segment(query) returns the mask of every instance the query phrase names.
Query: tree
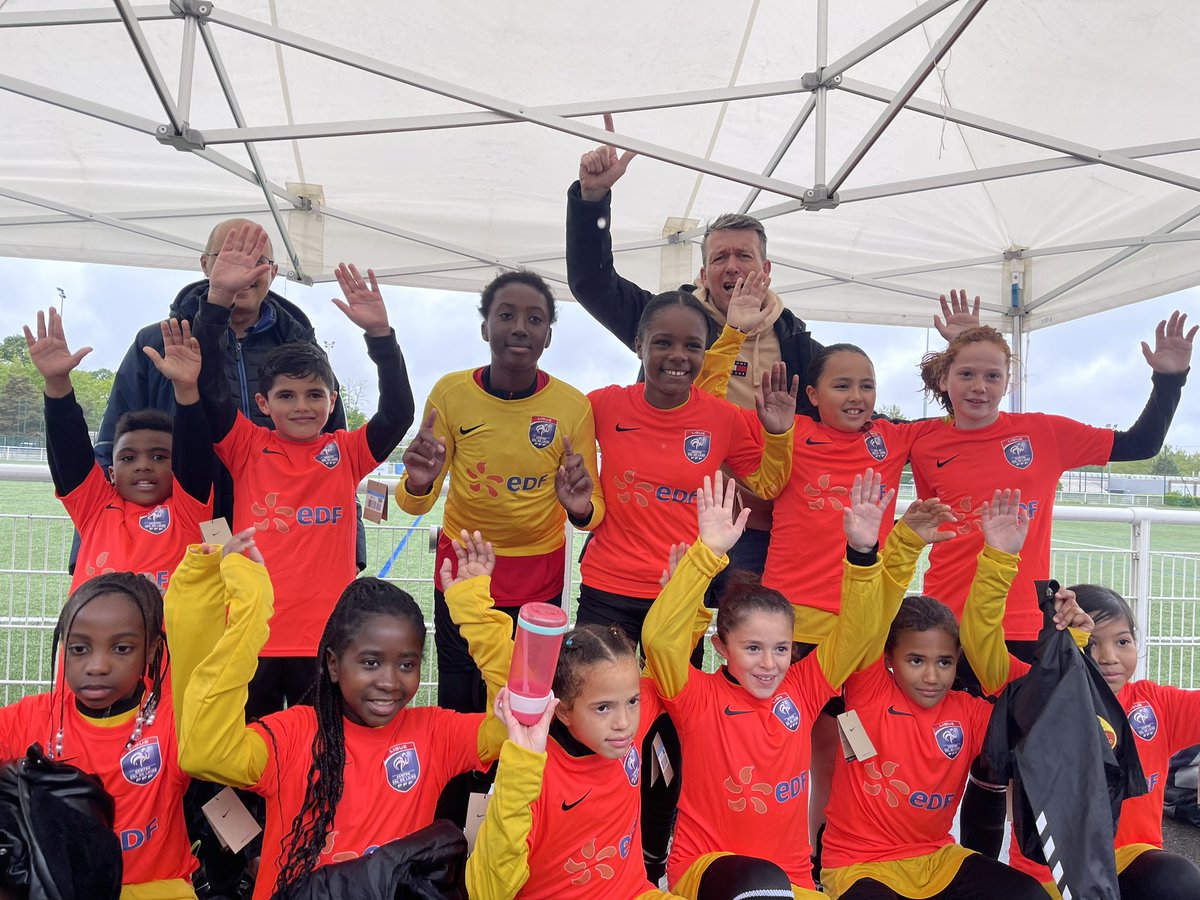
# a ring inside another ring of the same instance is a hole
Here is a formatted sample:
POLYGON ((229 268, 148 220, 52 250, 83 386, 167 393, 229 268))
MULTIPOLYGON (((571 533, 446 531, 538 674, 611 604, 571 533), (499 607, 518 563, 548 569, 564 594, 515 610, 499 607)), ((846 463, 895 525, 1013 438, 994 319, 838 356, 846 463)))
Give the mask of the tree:
POLYGON ((13 335, 4 338, 0 343, 0 363, 12 363, 29 364, 28 348, 23 335, 13 335))
POLYGON ((352 430, 364 426, 367 420, 367 415, 361 408, 362 396, 365 390, 365 383, 362 379, 353 381, 341 383, 339 393, 345 412, 348 429, 352 430))

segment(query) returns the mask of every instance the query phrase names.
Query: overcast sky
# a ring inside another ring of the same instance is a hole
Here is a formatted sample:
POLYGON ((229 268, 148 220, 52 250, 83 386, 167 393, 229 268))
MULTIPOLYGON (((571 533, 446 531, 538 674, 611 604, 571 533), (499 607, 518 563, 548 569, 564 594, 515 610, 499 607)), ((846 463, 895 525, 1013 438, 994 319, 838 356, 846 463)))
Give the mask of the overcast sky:
MULTIPOLYGON (((1092 424, 1128 427, 1143 407, 1149 391, 1149 370, 1139 350, 1139 340, 1152 340, 1155 324, 1178 307, 1194 321, 1200 321, 1200 289, 1191 290, 1032 333, 1025 367, 1028 409, 1067 415, 1092 424)), ((0 258, 0 336, 20 333, 21 324, 34 323, 37 309, 58 303, 58 287, 66 292, 64 324, 72 348, 90 343, 95 349, 82 365, 116 369, 138 328, 164 317, 179 287, 201 276, 184 272, 0 258)), ((385 286, 385 298, 405 356, 419 407, 436 379, 446 372, 487 363, 487 347, 479 336, 478 296, 385 286)), ((851 341, 863 347, 875 362, 879 405, 898 404, 907 416, 920 416, 924 408, 916 366, 929 340, 936 349, 940 336, 922 329, 809 322, 810 329, 821 342, 851 341)), ((541 359, 543 368, 584 391, 612 383, 628 383, 637 376, 636 358, 576 305, 562 302, 552 344, 541 359)), ((373 369, 365 355, 361 335, 328 300, 337 294, 336 283, 308 288, 278 279, 273 287, 308 312, 322 341, 331 342, 330 355, 341 381, 364 383, 364 410, 374 410, 376 390, 373 369)), ((1187 386, 1168 441, 1192 452, 1200 451, 1200 385, 1187 386)))

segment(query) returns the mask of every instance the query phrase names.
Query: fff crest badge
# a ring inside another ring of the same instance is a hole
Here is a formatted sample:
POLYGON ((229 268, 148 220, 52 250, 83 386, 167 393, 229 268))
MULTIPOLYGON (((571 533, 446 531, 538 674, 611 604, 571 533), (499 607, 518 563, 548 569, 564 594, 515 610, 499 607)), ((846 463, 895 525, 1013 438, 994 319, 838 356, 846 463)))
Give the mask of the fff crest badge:
POLYGON ((160 534, 167 530, 170 524, 170 510, 165 506, 158 506, 153 511, 139 518, 139 525, 141 529, 151 534, 160 534))
POLYGON ((875 460, 882 461, 887 458, 888 452, 883 436, 876 431, 873 430, 866 433, 865 438, 866 449, 875 460))
POLYGON ((800 722, 800 712, 788 694, 782 694, 775 698, 772 708, 773 715, 790 731, 797 732, 800 722))
POLYGON ((1158 727, 1157 716, 1152 706, 1144 701, 1140 701, 1129 711, 1128 718, 1131 728, 1138 737, 1149 742, 1155 737, 1158 727))
POLYGON ((336 467, 340 461, 340 450, 336 441, 331 440, 322 448, 314 458, 319 463, 329 469, 336 467))
POLYGON ((1033 451, 1029 436, 1018 436, 1006 439, 1002 443, 1003 451, 1005 458, 1009 464, 1019 469, 1026 469, 1033 463, 1033 451))
POLYGON ((953 760, 962 752, 964 740, 964 732, 960 722, 954 721, 947 721, 935 727, 934 734, 939 750, 949 759, 953 760))
POLYGON ((641 772, 641 760, 640 755, 635 742, 630 748, 624 759, 623 764, 624 770, 630 785, 635 787, 639 784, 641 772))
POLYGON ((416 785, 420 776, 420 763, 415 743, 404 743, 392 746, 384 762, 385 774, 389 785, 398 792, 406 793, 416 785))
POLYGON ((684 432, 684 453, 686 458, 693 463, 700 463, 707 459, 711 449, 711 432, 696 430, 689 430, 684 432))
POLYGON ((152 782, 162 769, 162 757, 157 737, 150 737, 139 742, 123 754, 120 760, 121 771, 126 781, 134 785, 143 786, 152 782))
POLYGON ((556 432, 557 420, 542 416, 532 416, 529 428, 529 439, 532 446, 538 449, 543 449, 549 446, 554 440, 556 432))

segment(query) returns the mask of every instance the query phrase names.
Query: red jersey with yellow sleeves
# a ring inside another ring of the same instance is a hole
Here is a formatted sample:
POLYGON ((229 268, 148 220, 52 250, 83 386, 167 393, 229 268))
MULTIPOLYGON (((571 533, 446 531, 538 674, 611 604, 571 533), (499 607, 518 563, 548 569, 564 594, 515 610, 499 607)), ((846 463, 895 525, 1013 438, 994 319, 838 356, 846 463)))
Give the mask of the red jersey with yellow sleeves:
MULTIPOLYGON (((405 476, 395 488, 396 503, 413 516, 428 512, 438 500, 443 482, 449 477, 449 490, 444 509, 444 533, 456 538, 462 529, 484 533, 504 563, 498 564, 491 581, 492 596, 499 606, 546 599, 561 592, 564 561, 562 552, 566 514, 555 493, 555 476, 564 456, 564 438, 568 438, 593 479, 593 515, 584 528, 593 529, 604 517, 604 501, 598 478, 592 410, 585 396, 570 385, 539 371, 540 388, 530 397, 510 400, 497 398, 482 388, 479 369, 450 373, 433 385, 424 412, 437 411, 434 433, 446 443, 446 462, 440 474, 426 495, 409 494, 405 476), (522 565, 522 560, 550 556, 551 566, 522 565)), ((434 572, 438 572, 444 557, 457 564, 448 540, 439 549, 434 572)))
POLYGON ((188 545, 201 539, 199 524, 212 517, 211 494, 208 503, 197 500, 176 483, 171 495, 155 506, 139 505, 124 499, 104 476, 99 465, 95 465, 78 488, 59 498, 79 533, 81 542, 78 561, 71 585, 71 591, 93 576, 109 572, 135 571, 151 579, 161 590, 165 590, 188 545))
POLYGON ((753 411, 743 410, 692 387, 688 401, 675 409, 659 410, 644 399, 644 383, 628 386, 610 386, 590 393, 602 458, 601 480, 605 501, 605 519, 593 533, 581 565, 582 580, 592 588, 632 597, 651 598, 657 596, 663 564, 672 543, 695 540, 697 533, 695 498, 705 476, 712 476, 725 464, 761 497, 772 498, 780 492, 791 474, 793 429, 779 436, 764 432, 753 411))
POLYGON ((355 499, 358 483, 378 465, 368 446, 366 428, 322 434, 312 442, 289 442, 275 431, 253 424, 239 412, 231 430, 214 450, 231 473, 235 485, 234 532, 255 527, 257 545, 271 565, 276 612, 262 656, 313 656, 326 622, 342 590, 357 576, 354 550, 356 525, 355 499))
POLYGON ((894 530, 881 560, 870 566, 844 565, 842 614, 825 642, 813 653, 791 666, 774 696, 761 700, 754 698, 723 669, 711 675, 689 668, 691 612, 700 604, 709 580, 726 564, 699 541, 692 545, 648 615, 643 631, 648 669, 678 730, 682 749, 682 789, 668 869, 669 883, 674 884, 704 855, 720 851, 771 859, 782 867, 796 887, 813 889, 807 819, 812 724, 824 705, 853 671, 880 654, 888 628, 911 577, 923 542, 903 523, 894 530))
POLYGON ((1115 433, 1062 417, 1036 413, 1013 414, 1001 412, 996 422, 982 429, 957 429, 950 418, 915 442, 910 455, 918 496, 938 498, 956 513, 956 539, 931 546, 930 567, 924 577, 923 592, 945 603, 961 617, 983 538, 977 512, 997 489, 1019 489, 1031 521, 1018 572, 1009 595, 1004 623, 1009 640, 1035 640, 1042 622, 1032 581, 1048 575, 1053 506, 1059 479, 1065 470, 1109 461, 1115 433))

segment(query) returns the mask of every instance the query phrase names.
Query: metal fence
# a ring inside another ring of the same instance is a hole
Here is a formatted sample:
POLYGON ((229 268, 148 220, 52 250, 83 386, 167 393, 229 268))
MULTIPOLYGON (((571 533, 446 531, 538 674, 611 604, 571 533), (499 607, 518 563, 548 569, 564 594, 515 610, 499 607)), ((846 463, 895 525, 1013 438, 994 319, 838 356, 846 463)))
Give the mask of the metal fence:
MULTIPOLYGON (((1055 549, 1051 571, 1062 583, 1095 582, 1112 587, 1132 601, 1141 633, 1143 677, 1188 688, 1200 688, 1200 513, 1157 509, 1058 506, 1054 521, 1116 523, 1129 530, 1129 549, 1055 549), (1182 525, 1197 538, 1183 542, 1197 550, 1151 551, 1153 528, 1182 525)), ((0 515, 0 703, 9 704, 24 694, 47 688, 50 669, 50 635, 71 583, 65 569, 73 530, 66 516, 5 514, 0 515)), ((433 565, 438 524, 420 519, 412 526, 367 524, 369 571, 405 587, 432 619, 433 565)), ((571 535, 564 595, 569 611, 578 577, 576 562, 584 535, 571 535)), ((422 676, 422 690, 417 703, 432 702, 436 685, 436 656, 430 639, 422 676)), ((923 562, 913 587, 918 590, 924 567, 923 562)))

